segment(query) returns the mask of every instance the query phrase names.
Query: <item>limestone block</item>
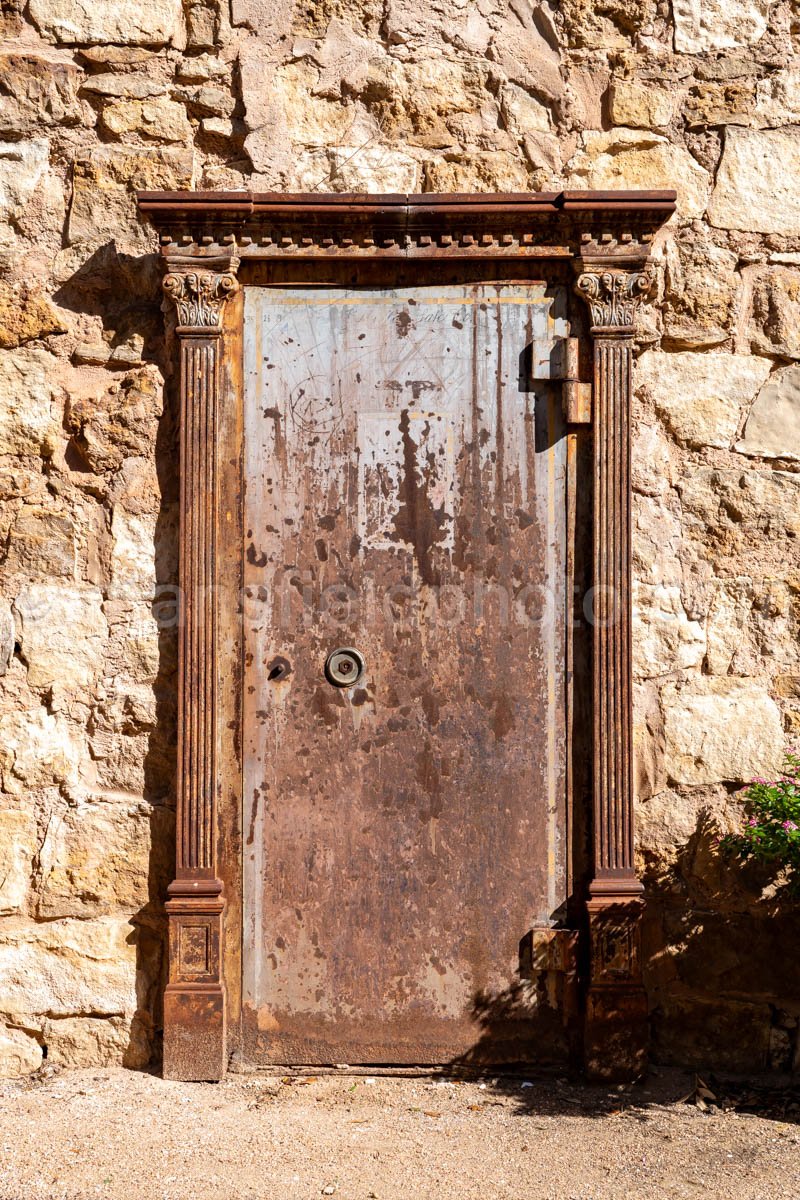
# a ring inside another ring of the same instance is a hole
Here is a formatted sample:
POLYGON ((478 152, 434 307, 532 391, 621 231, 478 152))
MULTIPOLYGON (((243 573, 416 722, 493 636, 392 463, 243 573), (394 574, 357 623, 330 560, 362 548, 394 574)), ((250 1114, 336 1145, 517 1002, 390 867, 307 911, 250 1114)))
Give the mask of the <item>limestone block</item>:
POLYGON ((75 532, 72 519, 67 513, 51 511, 40 506, 25 504, 19 511, 12 527, 5 567, 8 572, 20 573, 32 578, 56 576, 71 579, 75 578, 76 562, 75 532))
POLYGON ((689 619, 684 608, 679 587, 672 585, 651 585, 636 583, 633 590, 633 641, 634 675, 640 678, 654 678, 701 665, 705 656, 706 644, 705 632, 698 621, 689 619))
POLYGON ((676 862, 679 854, 685 847, 696 831, 698 820, 698 805, 694 799, 671 790, 664 790, 636 804, 635 810, 637 850, 647 867, 660 873, 676 862))
POLYGON ((708 646, 705 667, 707 672, 714 675, 751 676, 758 673, 760 662, 758 647, 754 643, 754 619, 755 589, 749 576, 736 579, 727 579, 716 582, 708 611, 706 625, 708 646))
POLYGON ((632 560, 635 577, 645 583, 656 585, 677 585, 682 581, 682 567, 680 557, 683 538, 680 515, 674 500, 664 495, 639 495, 633 497, 633 515, 632 560))
POLYGON ((61 714, 51 714, 43 707, 9 713, 0 717, 0 776, 3 790, 11 795, 24 796, 33 788, 56 785, 70 791, 77 786, 83 749, 76 730, 61 714))
POLYGON ((800 67, 788 67, 768 75, 757 83, 754 119, 758 124, 768 127, 795 124, 800 124, 800 67))
POLYGON ((47 1063, 71 1069, 122 1065, 134 1069, 141 1069, 147 1065, 150 1055, 149 1041, 141 1046, 136 1023, 125 1017, 97 1018, 89 1016, 44 1019, 41 1028, 41 1036, 48 1049, 47 1063))
POLYGON ((712 225, 720 228, 791 235, 800 234, 800 192, 796 185, 800 164, 800 128, 796 127, 762 131, 732 128, 726 131, 724 152, 716 177, 716 183, 708 208, 708 219, 712 225))
POLYGON ((552 129, 552 122, 550 109, 517 85, 509 83, 504 86, 501 95, 501 110, 506 128, 510 129, 516 136, 523 136, 532 131, 546 133, 552 129))
POLYGON ((673 0, 672 9, 675 26, 674 45, 678 53, 695 54, 752 45, 760 39, 766 31, 771 0, 673 0))
POLYGON ((761 353, 781 355, 781 357, 800 359, 800 272, 782 268, 772 268, 759 275, 753 284, 752 301, 752 317, 749 329, 751 348, 761 353))
POLYGON ((61 315, 40 287, 35 284, 0 282, 0 349, 14 348, 31 341, 51 334, 66 332, 68 327, 61 315))
POLYGON ((0 914, 16 913, 25 906, 29 893, 34 860, 39 848, 36 825, 33 814, 21 807, 0 808, 0 846, 2 846, 3 866, 0 876, 0 914))
POLYGON ((685 218, 701 216, 707 206, 710 184, 710 175, 687 150, 658 135, 620 127, 608 132, 590 132, 584 135, 582 148, 567 165, 568 174, 566 184, 569 188, 618 189, 676 188, 678 211, 685 218))
POLYGON ((728 337, 738 279, 736 272, 738 258, 732 251, 718 246, 692 229, 684 231, 665 247, 665 293, 663 307, 664 330, 670 341, 680 346, 700 347, 718 344, 728 337))
POLYGON ((176 68, 176 79, 184 83, 199 83, 214 80, 228 79, 230 75, 230 65, 212 54, 204 54, 181 59, 176 68))
POLYGON ((57 688, 61 693, 83 693, 91 689, 101 672, 108 631, 107 623, 102 608, 104 595, 94 587, 49 582, 28 584, 17 596, 14 608, 21 657, 26 665, 29 685, 37 689, 57 688))
POLYGON ((192 128, 183 105, 165 98, 149 100, 122 100, 104 106, 100 120, 101 129, 115 139, 124 142, 132 133, 153 141, 167 143, 190 143, 192 136, 192 128))
POLYGON ((684 108, 684 113, 687 124, 691 129, 710 125, 749 124, 755 100, 755 87, 752 80, 733 79, 720 81, 703 81, 692 86, 684 108))
POLYGON ((19 212, 30 200, 47 170, 49 161, 49 142, 41 137, 32 140, 0 142, 0 220, 6 220, 19 212))
POLYGON ((515 192, 527 190, 529 181, 526 166, 518 157, 504 152, 460 156, 441 160, 430 160, 425 163, 425 174, 426 190, 441 192, 467 192, 471 191, 486 192, 515 192))
POLYGON ((163 387, 159 376, 148 368, 130 374, 99 396, 94 392, 87 396, 72 396, 65 423, 78 454, 96 474, 119 469, 128 457, 152 457, 158 419, 163 406, 163 387))
POLYGON ((669 442, 660 423, 650 424, 641 419, 633 419, 631 433, 632 440, 631 457, 631 484, 633 491, 649 497, 662 497, 673 482, 673 471, 669 442))
POLYGON ((42 1046, 33 1036, 22 1029, 0 1024, 0 1078, 20 1078, 28 1075, 39 1069, 43 1060, 42 1046))
POLYGON ((636 384, 637 390, 646 388, 653 399, 656 409, 679 440, 693 446, 730 447, 737 433, 743 405, 750 402, 769 374, 770 364, 768 360, 755 356, 723 354, 718 352, 666 354, 648 350, 637 363, 636 384))
POLYGON ((728 678, 701 678, 688 683, 667 683, 662 692, 665 726, 665 762, 668 778, 677 783, 693 785, 723 782, 745 782, 756 776, 772 777, 781 768, 783 749, 783 730, 779 708, 764 688, 747 680, 728 678))
POLYGON ((53 357, 43 350, 26 348, 0 356, 0 453, 10 455, 50 455, 56 443, 58 433, 52 403, 52 388, 49 380, 55 364, 53 357))
POLYGON ((5 675, 13 658, 15 643, 15 634, 13 618, 10 606, 6 600, 0 600, 0 677, 5 675))
POLYGON ((175 147, 154 148, 121 146, 97 146, 86 158, 75 161, 73 175, 73 193, 67 228, 68 244, 81 242, 97 246, 111 240, 140 251, 151 247, 151 232, 138 222, 135 203, 135 190, 182 189, 192 186, 193 170, 192 150, 175 147))
POLYGON ((155 594, 156 582, 155 557, 155 536, 156 514, 133 515, 117 507, 114 512, 111 525, 112 545, 110 598, 124 597, 133 601, 147 600, 155 594))
POLYGON ((172 818, 171 811, 138 801, 117 802, 100 800, 67 806, 50 821, 40 853, 41 883, 36 899, 36 914, 39 918, 99 916, 118 910, 136 911, 147 905, 151 897, 151 885, 156 892, 164 882, 169 870, 172 818))
POLYGON ((151 74, 142 72, 123 73, 107 72, 86 76, 81 83, 81 92, 109 99, 130 99, 145 100, 166 95, 166 84, 151 74))
POLYGON ((387 192, 413 192, 419 190, 419 164, 407 154, 384 145, 343 145, 329 148, 328 159, 331 165, 330 190, 374 193, 387 192))
POLYGON ((800 475, 781 471, 722 470, 701 467, 687 469, 677 483, 684 515, 684 534, 698 543, 705 558, 732 563, 734 572, 740 573, 743 554, 750 572, 755 571, 760 560, 777 555, 779 561, 793 561, 800 532, 800 475))
POLYGON ((656 86, 651 82, 623 79, 617 79, 611 84, 608 94, 611 121, 613 125, 647 129, 663 127, 670 123, 676 107, 678 98, 675 90, 656 86))
POLYGON ((177 87, 173 89, 174 96, 184 102, 196 117, 208 115, 222 117, 230 117, 236 106, 236 100, 229 89, 214 83, 198 87, 177 87))
POLYGON ((796 461, 800 459, 800 365, 788 367, 773 374, 758 394, 749 413, 743 437, 734 448, 744 454, 769 458, 784 458, 796 461))
POLYGON ((39 923, 13 919, 0 924, 0 1013, 7 1017, 29 1020, 32 1016, 56 1018, 88 1014, 96 1017, 132 1015, 136 1009, 136 932, 127 918, 108 916, 85 920, 68 919, 39 923))
POLYGON ((0 136, 25 137, 42 132, 43 127, 53 125, 74 126, 85 122, 84 113, 78 97, 78 87, 81 73, 73 62, 60 60, 55 55, 48 57, 28 52, 22 54, 0 54, 0 76, 3 81, 3 103, 0 109, 0 136))
POLYGON ((182 45, 184 40, 181 0, 31 0, 28 10, 29 18, 45 39, 61 44, 91 46, 109 43, 137 46, 151 46, 169 44, 182 45))
POLYGON ((535 27, 524 28, 516 24, 507 25, 494 36, 487 50, 487 58, 513 83, 517 84, 546 102, 558 100, 564 91, 564 81, 561 74, 559 53, 535 27))

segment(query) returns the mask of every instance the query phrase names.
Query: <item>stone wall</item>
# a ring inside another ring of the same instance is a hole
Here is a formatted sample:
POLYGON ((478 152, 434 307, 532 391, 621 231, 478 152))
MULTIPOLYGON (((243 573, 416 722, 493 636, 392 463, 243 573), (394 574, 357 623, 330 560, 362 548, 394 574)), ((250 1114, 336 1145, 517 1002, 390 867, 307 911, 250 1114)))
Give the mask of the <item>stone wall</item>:
POLYGON ((712 838, 737 823, 735 792, 750 775, 775 771, 785 737, 800 733, 800 666, 798 659, 800 492, 800 64, 796 0, 565 0, 557 6, 521 0, 214 0, 7 0, 0 77, 0 482, 3 549, 0 667, 4 672, 0 736, 0 1070, 17 1074, 50 1062, 146 1064, 154 1048, 164 955, 161 907, 172 851, 175 638, 171 612, 176 537, 174 382, 162 335, 154 233, 136 220, 136 187, 423 191, 676 186, 680 206, 656 249, 661 295, 642 333, 634 440, 639 859, 651 895, 645 936, 656 1056, 722 1066, 791 1065, 798 1048, 797 916, 774 906, 759 877, 721 865, 712 838))

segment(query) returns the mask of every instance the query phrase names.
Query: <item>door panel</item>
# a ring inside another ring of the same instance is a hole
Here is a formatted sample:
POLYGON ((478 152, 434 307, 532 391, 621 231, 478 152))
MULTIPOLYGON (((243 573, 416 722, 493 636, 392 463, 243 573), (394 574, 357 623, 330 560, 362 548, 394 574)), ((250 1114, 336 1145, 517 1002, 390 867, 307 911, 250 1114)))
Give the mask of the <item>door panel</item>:
POLYGON ((246 1054, 257 1062, 425 1063, 477 1055, 491 1061, 542 1059, 560 1053, 560 1020, 533 985, 520 980, 520 946, 533 928, 550 926, 564 911, 568 855, 565 786, 565 450, 558 390, 549 380, 555 340, 566 334, 564 292, 539 283, 378 290, 247 288, 245 298, 245 381, 244 998, 246 1054), (358 648, 367 666, 356 687, 334 688, 323 673, 327 655, 340 645, 358 648))

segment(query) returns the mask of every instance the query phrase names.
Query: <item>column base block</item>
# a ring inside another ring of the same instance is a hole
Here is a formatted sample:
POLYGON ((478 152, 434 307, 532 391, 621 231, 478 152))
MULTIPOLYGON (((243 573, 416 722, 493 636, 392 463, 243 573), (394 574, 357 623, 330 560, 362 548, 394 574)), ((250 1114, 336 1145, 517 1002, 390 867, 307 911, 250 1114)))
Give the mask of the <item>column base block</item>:
POLYGON ((225 997, 219 984, 207 987, 173 984, 167 986, 164 996, 164 1023, 163 1078, 178 1081, 218 1081, 224 1077, 227 1067, 225 997))
POLYGON ((615 987, 606 985, 590 989, 587 998, 584 1034, 584 1073, 591 1082, 633 1082, 643 1077, 647 1070, 649 1035, 648 1002, 644 988, 615 987))

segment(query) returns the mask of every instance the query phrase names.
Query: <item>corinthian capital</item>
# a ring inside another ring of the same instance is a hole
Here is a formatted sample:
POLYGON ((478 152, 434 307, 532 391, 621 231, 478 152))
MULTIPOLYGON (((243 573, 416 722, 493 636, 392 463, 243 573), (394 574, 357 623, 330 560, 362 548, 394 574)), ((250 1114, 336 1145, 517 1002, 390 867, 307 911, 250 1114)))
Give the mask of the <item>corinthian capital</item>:
POLYGON ((601 266, 593 267, 587 265, 576 281, 576 290, 589 305, 592 327, 628 329, 633 330, 640 305, 652 287, 653 278, 647 267, 631 270, 601 266))
POLYGON ((162 286, 167 297, 175 303, 179 329, 196 329, 221 330, 224 303, 239 287, 234 273, 237 265, 232 260, 224 271, 194 269, 168 272, 163 279, 162 286))

